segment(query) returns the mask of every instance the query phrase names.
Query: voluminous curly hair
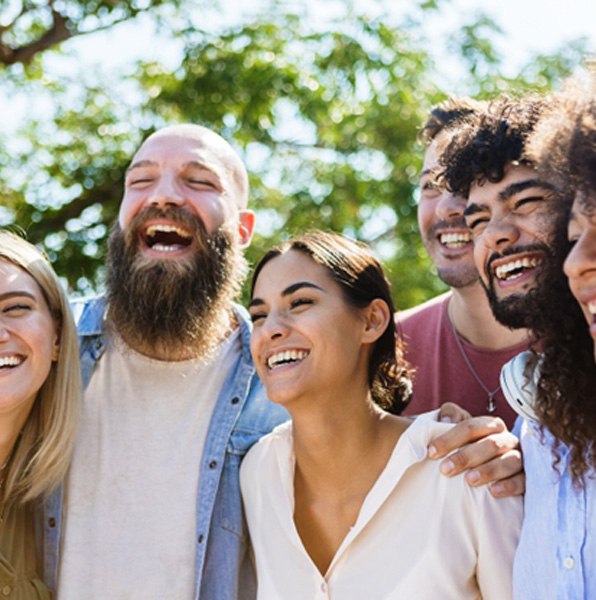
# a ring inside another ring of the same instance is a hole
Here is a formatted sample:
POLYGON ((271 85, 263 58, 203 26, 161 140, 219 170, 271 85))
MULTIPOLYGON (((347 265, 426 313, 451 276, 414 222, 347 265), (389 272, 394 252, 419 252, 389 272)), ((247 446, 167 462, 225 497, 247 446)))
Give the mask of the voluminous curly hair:
POLYGON ((503 96, 490 101, 485 109, 469 114, 454 130, 441 154, 440 162, 443 168, 442 175, 449 190, 453 193, 467 198, 472 184, 496 183, 504 179, 506 167, 511 163, 518 164, 532 164, 525 155, 525 144, 548 103, 545 97, 532 96, 516 99, 503 96))
POLYGON ((563 189, 580 192, 584 195, 593 194, 596 189, 596 63, 590 71, 567 81, 562 90, 556 97, 557 101, 547 110, 529 141, 527 152, 528 158, 536 164, 540 173, 552 183, 563 189))
MULTIPOLYGON (((594 407, 596 388, 596 365, 594 361, 593 344, 580 308, 570 291, 563 273, 560 269, 555 277, 543 283, 544 294, 548 295, 549 302, 533 326, 533 334, 541 340, 542 361, 536 400, 536 409, 542 426, 548 429, 557 439, 555 450, 555 465, 560 462, 561 444, 565 444, 570 450, 570 471, 576 486, 584 485, 588 472, 596 470, 596 411, 594 407)), ((541 175, 555 185, 579 195, 581 211, 596 219, 596 73, 587 80, 572 80, 567 83, 554 106, 540 123, 528 144, 528 154, 536 164, 541 175)), ((570 247, 566 234, 566 223, 558 230, 559 262, 562 263, 570 247)))
MULTIPOLYGON (((301 252, 326 269, 342 291, 345 300, 348 304, 358 308, 366 307, 375 299, 379 298, 387 304, 391 315, 395 314, 390 285, 380 264, 366 245, 334 233, 319 231, 313 231, 289 240, 269 250, 261 259, 255 268, 251 285, 251 298, 254 293, 254 286, 263 267, 271 260, 292 250, 301 252)), ((410 368, 404 357, 403 344, 397 332, 394 318, 390 318, 385 330, 379 339, 375 342, 368 366, 368 378, 372 399, 380 406, 397 414, 402 411, 411 395, 410 368)))

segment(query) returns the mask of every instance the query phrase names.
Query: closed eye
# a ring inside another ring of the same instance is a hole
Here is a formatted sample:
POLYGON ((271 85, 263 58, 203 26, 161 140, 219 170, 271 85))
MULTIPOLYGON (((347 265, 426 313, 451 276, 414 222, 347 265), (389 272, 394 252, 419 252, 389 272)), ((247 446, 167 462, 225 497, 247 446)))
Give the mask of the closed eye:
POLYGON ((476 229, 476 232, 479 227, 488 222, 488 217, 466 217, 466 223, 469 229, 473 231, 476 229))
POLYGON ((293 309, 301 306, 308 305, 310 305, 314 303, 313 299, 300 297, 300 298, 293 299, 290 303, 290 307, 293 309))
POLYGON ((206 180, 202 179, 188 179, 187 182, 191 185, 202 186, 206 186, 213 189, 217 189, 217 186, 211 181, 206 180))
POLYGON ((141 186, 152 183, 153 182, 153 178, 147 177, 141 177, 143 178, 138 178, 132 179, 128 181, 128 186, 141 186))
POLYGON ((515 208, 518 209, 522 208, 525 206, 535 203, 544 201, 544 196, 531 196, 525 197, 520 199, 515 202, 515 208))
POLYGON ((3 310, 4 313, 16 313, 28 311, 31 311, 32 309, 31 305, 18 303, 19 304, 13 304, 6 306, 3 310))
POLYGON ((265 312, 259 311, 261 312, 250 312, 250 317, 253 324, 260 320, 264 319, 267 316, 265 312))

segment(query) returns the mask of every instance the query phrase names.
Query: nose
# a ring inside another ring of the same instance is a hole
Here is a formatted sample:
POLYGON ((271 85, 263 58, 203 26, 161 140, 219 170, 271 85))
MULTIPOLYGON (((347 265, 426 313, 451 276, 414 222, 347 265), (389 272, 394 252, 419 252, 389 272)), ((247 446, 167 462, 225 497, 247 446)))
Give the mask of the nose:
POLYGON ((270 311, 267 315, 260 320, 253 328, 252 339, 252 344, 265 344, 271 341, 281 340, 287 336, 289 331, 289 327, 287 322, 283 315, 275 311, 270 311))
POLYGON ((596 235, 592 236, 592 240, 589 235, 583 234, 576 242, 566 258, 563 269, 567 277, 571 279, 578 279, 588 272, 596 272, 596 235))
POLYGON ((182 206, 185 202, 185 197, 181 192, 177 184, 174 176, 170 174, 163 174, 152 189, 146 201, 152 206, 160 208, 166 208, 170 206, 182 206))
POLYGON ((4 322, 4 321, 1 317, 0 320, 0 342, 3 342, 8 341, 9 337, 9 333, 8 328, 4 322))
POLYGON ((271 312, 266 319, 264 325, 264 331, 265 335, 268 340, 277 340, 285 338, 288 334, 289 329, 287 321, 281 313, 277 312, 271 312))
POLYGON ((519 231, 506 217, 502 218, 498 218, 492 217, 486 226, 481 235, 484 245, 493 250, 502 250, 516 243, 519 238, 519 231))
POLYGON ((443 190, 439 201, 436 208, 437 216, 442 220, 446 220, 463 219, 463 215, 466 205, 466 201, 464 198, 451 194, 448 190, 443 190))

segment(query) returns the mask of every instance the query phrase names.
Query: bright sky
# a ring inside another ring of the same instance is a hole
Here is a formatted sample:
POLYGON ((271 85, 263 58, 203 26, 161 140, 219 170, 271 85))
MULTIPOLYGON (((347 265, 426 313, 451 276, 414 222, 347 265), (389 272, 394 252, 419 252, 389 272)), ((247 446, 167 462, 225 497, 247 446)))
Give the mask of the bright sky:
MULTIPOLYGON (((493 18, 504 30, 504 36, 499 46, 507 65, 514 69, 525 63, 532 55, 556 50, 564 44, 583 36, 591 38, 590 49, 596 53, 596 0, 438 0, 443 9, 425 23, 425 29, 430 39, 435 31, 439 34, 457 30, 458 26, 471 21, 476 14, 484 12, 493 18)), ((75 39, 65 44, 65 48, 72 49, 76 56, 105 66, 113 64, 123 64, 140 56, 175 61, 177 48, 171 44, 167 47, 156 42, 154 33, 142 18, 134 22, 125 24, 101 34, 75 39)), ((220 0, 223 10, 220 16, 210 16, 206 27, 236 23, 244 17, 256 14, 261 7, 268 5, 268 0, 220 0), (248 3, 250 10, 245 9, 248 3)), ((301 5, 306 15, 320 24, 334 14, 343 13, 345 2, 341 0, 302 0, 302 2, 285 2, 295 12, 301 5)), ((410 3, 403 0, 367 0, 367 12, 372 16, 385 12, 403 15, 410 3)), ((284 1, 277 0, 283 7, 284 1)))

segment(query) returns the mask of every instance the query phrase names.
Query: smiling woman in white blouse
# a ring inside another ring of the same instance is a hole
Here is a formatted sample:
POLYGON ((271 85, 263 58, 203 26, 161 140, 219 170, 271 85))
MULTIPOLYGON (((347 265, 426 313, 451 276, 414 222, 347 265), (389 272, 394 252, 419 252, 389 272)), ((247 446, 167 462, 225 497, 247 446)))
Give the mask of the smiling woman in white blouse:
POLYGON ((435 422, 432 414, 411 421, 385 412, 382 407, 408 399, 409 381, 393 319, 394 310, 389 285, 378 262, 364 246, 334 234, 315 232, 289 241, 269 251, 256 268, 249 310, 254 324, 251 350, 257 371, 271 400, 284 406, 293 418, 262 439, 250 450, 241 467, 241 485, 256 566, 259 600, 329 598, 347 600, 407 598, 453 600, 478 599, 507 600, 511 595, 511 567, 522 516, 521 498, 494 499, 486 488, 470 488, 460 476, 450 479, 440 476, 438 463, 425 459, 429 439, 451 426, 435 422))

